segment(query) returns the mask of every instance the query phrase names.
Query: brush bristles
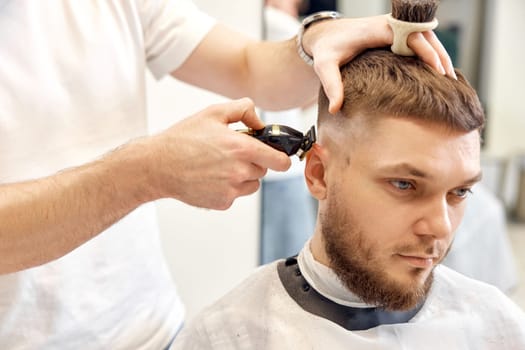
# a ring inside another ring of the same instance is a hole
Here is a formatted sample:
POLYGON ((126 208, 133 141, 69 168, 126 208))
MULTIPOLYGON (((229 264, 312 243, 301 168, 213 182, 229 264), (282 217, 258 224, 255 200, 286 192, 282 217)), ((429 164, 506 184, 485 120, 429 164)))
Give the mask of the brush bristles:
POLYGON ((434 18, 438 7, 439 1, 437 0, 392 0, 392 17, 399 20, 409 22, 420 23, 431 22, 434 18))

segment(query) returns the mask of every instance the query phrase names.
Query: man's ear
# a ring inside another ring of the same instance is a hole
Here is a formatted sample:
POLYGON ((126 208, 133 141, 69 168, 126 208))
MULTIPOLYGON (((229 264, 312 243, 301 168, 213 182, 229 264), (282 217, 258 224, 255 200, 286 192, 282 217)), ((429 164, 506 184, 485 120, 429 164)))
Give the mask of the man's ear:
POLYGON ((327 149, 318 144, 314 144, 306 156, 306 161, 304 174, 307 185, 312 196, 318 200, 322 200, 326 198, 327 188, 325 179, 327 158, 328 158, 327 149))

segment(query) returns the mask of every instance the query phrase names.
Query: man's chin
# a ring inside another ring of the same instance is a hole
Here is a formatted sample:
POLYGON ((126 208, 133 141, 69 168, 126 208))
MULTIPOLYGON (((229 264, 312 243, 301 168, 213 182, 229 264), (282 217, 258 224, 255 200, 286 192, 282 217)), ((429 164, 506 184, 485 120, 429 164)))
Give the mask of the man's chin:
POLYGON ((433 280, 432 270, 427 271, 419 271, 415 274, 409 277, 405 277, 405 280, 397 282, 397 288, 392 288, 398 292, 394 291, 384 306, 386 309, 398 311, 404 311, 412 309, 424 302, 430 290, 433 280))
POLYGON ((433 281, 432 268, 427 271, 420 271, 409 273, 405 272, 396 276, 390 275, 388 279, 384 278, 382 282, 376 281, 375 289, 371 284, 369 290, 355 290, 354 293, 360 297, 365 302, 369 304, 376 305, 386 310, 393 311, 405 311, 410 310, 423 303, 427 296, 433 281))
POLYGON ((399 285, 403 285, 408 290, 415 288, 420 288, 424 287, 428 280, 431 275, 432 275, 434 267, 429 268, 413 268, 399 272, 396 276, 393 276, 399 285))

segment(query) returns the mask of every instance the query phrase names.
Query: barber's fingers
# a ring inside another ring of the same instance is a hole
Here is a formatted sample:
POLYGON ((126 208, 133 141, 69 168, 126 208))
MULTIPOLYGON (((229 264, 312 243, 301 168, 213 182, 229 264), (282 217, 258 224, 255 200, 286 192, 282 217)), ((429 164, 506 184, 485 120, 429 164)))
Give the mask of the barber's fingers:
MULTIPOLYGON (((238 154, 238 159, 250 163, 263 169, 270 169, 278 171, 287 171, 291 165, 291 161, 288 155, 271 147, 260 141, 246 134, 239 134, 239 136, 244 138, 244 142, 242 146, 238 148, 239 156, 238 154)), ((264 174, 260 176, 261 178, 264 174)))
MULTIPOLYGON (((232 147, 233 151, 238 152, 238 158, 258 166, 263 169, 272 169, 278 171, 284 171, 288 169, 291 164, 289 157, 284 153, 276 150, 260 141, 248 135, 240 133, 234 132, 236 135, 231 135, 232 138, 236 138, 239 142, 236 147, 232 147)), ((264 128, 264 124, 255 112, 255 107, 253 101, 248 98, 244 98, 235 100, 219 106, 217 108, 223 108, 222 113, 217 114, 223 123, 243 122, 248 128, 259 129, 264 128)))
POLYGON ((235 196, 246 195, 255 192, 259 187, 254 185, 267 173, 267 169, 252 163, 242 162, 238 162, 235 167, 234 171, 231 172, 229 181, 231 186, 236 190, 235 196))
POLYGON ((452 61, 449 55, 441 42, 433 31, 427 31, 422 33, 425 38, 437 53, 441 62, 441 63, 445 70, 447 75, 453 77, 457 79, 454 69, 452 61))
POLYGON ((249 195, 256 192, 259 189, 260 185, 260 181, 258 180, 251 180, 243 183, 238 187, 238 192, 239 196, 244 196, 249 195))
POLYGON ((249 180, 232 187, 232 191, 231 191, 229 196, 224 196, 213 205, 213 209, 221 210, 225 210, 230 208, 236 198, 243 196, 247 196, 252 194, 256 192, 260 187, 260 180, 249 180))
POLYGON ((222 151, 228 153, 227 159, 236 160, 240 160, 247 163, 254 164, 265 169, 272 169, 278 171, 285 171, 290 167, 291 163, 289 158, 285 153, 278 151, 249 135, 235 131, 228 127, 228 124, 236 122, 243 122, 248 128, 259 129, 264 128, 264 124, 260 119, 255 112, 255 107, 253 101, 248 98, 244 98, 210 106, 197 114, 194 118, 198 122, 200 117, 206 118, 207 122, 201 125, 202 134, 207 134, 209 138, 204 142, 212 143, 216 146, 220 147, 222 151))
POLYGON ((407 39, 407 44, 411 49, 415 51, 420 58, 439 72, 450 76, 456 78, 451 59, 443 46, 433 31, 428 31, 424 32, 419 32, 411 33, 407 39))
POLYGON ((325 58, 327 59, 320 58, 316 58, 314 69, 319 78, 325 93, 329 100, 329 111, 332 115, 339 111, 343 103, 343 86, 340 72, 339 63, 336 59, 325 58))
POLYGON ((442 74, 447 74, 442 64, 439 56, 432 46, 420 32, 414 32, 409 35, 407 39, 407 44, 411 49, 415 51, 422 60, 442 74))
POLYGON ((236 168, 237 177, 235 180, 236 183, 242 183, 248 181, 258 180, 265 176, 267 172, 267 168, 258 165, 250 162, 244 162, 236 168))
POLYGON ((266 174, 266 170, 253 164, 246 168, 247 172, 240 171, 236 171, 237 175, 232 178, 229 189, 214 206, 215 209, 220 209, 224 210, 229 208, 233 203, 235 199, 241 196, 247 196, 256 192, 260 187, 260 179, 266 174))
POLYGON ((264 128, 264 124, 262 120, 258 117, 255 111, 255 106, 252 100, 248 98, 242 98, 237 100, 234 100, 223 105, 224 110, 222 114, 221 112, 222 121, 229 124, 236 122, 241 122, 250 128, 257 129, 264 128))

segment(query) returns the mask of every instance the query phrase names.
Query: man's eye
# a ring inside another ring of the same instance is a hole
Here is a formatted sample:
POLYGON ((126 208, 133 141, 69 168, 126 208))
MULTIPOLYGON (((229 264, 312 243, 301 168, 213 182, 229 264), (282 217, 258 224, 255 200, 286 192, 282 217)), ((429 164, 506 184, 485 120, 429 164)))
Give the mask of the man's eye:
POLYGON ((460 198, 465 198, 470 194, 468 193, 472 193, 472 190, 469 188, 461 188, 459 189, 453 190, 452 193, 456 196, 460 198))
POLYGON ((400 190, 408 190, 412 188, 413 188, 413 186, 409 181, 401 180, 391 180, 390 183, 395 187, 400 190))

